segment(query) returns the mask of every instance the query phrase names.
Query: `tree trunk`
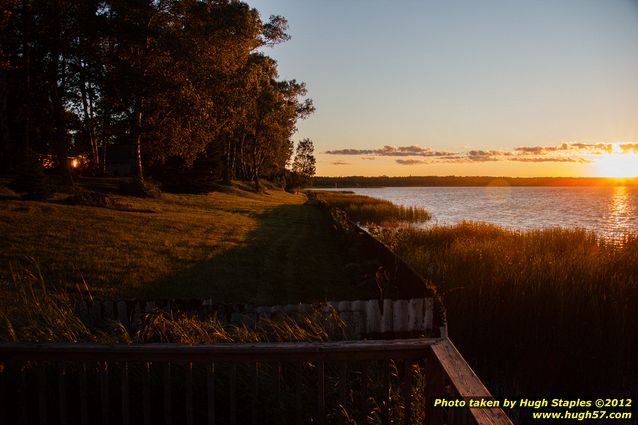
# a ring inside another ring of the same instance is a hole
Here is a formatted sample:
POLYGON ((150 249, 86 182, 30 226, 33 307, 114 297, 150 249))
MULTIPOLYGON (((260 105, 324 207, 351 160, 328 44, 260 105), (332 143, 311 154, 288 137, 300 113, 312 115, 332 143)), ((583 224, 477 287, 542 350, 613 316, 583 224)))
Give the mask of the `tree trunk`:
POLYGON ((25 79, 25 106, 26 110, 24 119, 23 160, 27 160, 30 154, 30 140, 31 126, 30 122, 31 108, 31 77, 30 54, 31 19, 31 2, 28 0, 23 0, 22 4, 23 10, 23 35, 22 39, 23 55, 23 64, 25 79))
POLYGON ((82 69, 80 72, 80 79, 81 77, 80 87, 82 102, 84 119, 85 129, 89 137, 92 154, 92 167, 94 173, 99 169, 100 161, 95 129, 93 114, 92 100, 92 96, 88 93, 91 88, 86 88, 86 76, 84 72, 84 65, 82 65, 82 69))
POLYGON ((223 183, 230 186, 231 180, 231 140, 228 136, 225 141, 224 152, 223 175, 223 183))
POLYGON ((261 187, 259 179, 259 167, 257 155, 257 141, 255 136, 253 139, 252 158, 253 156, 253 181, 255 185, 255 189, 256 193, 261 191, 261 187))
POLYGON ((7 117, 7 96, 8 87, 6 71, 4 69, 0 69, 0 158, 0 172, 5 173, 11 168, 13 153, 10 145, 8 124, 7 117))
POLYGON ((141 105, 141 101, 136 97, 134 109, 131 120, 131 133, 132 143, 135 149, 134 166, 132 172, 132 176, 143 183, 144 179, 141 152, 141 122, 142 118, 141 105))

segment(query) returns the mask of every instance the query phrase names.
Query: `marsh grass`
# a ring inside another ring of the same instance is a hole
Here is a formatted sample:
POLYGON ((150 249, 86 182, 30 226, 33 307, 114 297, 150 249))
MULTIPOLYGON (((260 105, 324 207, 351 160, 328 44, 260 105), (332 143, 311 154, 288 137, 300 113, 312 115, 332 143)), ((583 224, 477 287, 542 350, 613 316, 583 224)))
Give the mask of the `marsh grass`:
POLYGON ((447 309, 451 336, 488 386, 505 396, 555 393, 585 395, 637 392, 638 370, 638 234, 627 234, 619 240, 608 240, 594 233, 579 229, 550 228, 541 230, 514 231, 483 223, 464 222, 453 226, 435 226, 423 229, 405 227, 377 230, 377 236, 425 277, 437 283, 447 309))
POLYGON ((329 191, 315 191, 318 200, 325 202, 329 205, 344 210, 353 221, 360 223, 364 225, 378 224, 388 225, 402 223, 420 223, 425 222, 431 219, 431 215, 426 209, 418 207, 408 207, 394 204, 388 201, 367 196, 361 195, 357 195, 351 192, 329 191))

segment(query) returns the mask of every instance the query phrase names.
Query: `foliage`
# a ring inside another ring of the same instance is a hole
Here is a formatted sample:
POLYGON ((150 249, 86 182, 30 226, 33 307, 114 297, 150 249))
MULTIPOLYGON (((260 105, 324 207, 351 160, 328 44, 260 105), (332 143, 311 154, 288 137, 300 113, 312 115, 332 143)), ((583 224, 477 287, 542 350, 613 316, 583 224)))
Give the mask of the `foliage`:
POLYGON ((9 188, 15 192, 21 194, 23 199, 34 200, 43 200, 49 198, 53 193, 53 189, 42 169, 35 159, 26 160, 20 167, 16 178, 9 184, 9 188))
POLYGON ((426 209, 418 207, 408 207, 396 205, 388 201, 361 195, 356 195, 352 192, 330 191, 316 191, 316 198, 320 201, 326 202, 330 206, 344 210, 352 220, 365 225, 370 225, 389 224, 403 222, 410 222, 415 223, 424 222, 430 220, 431 216, 426 209))
POLYGON ((265 54, 263 49, 288 40, 286 18, 275 16, 263 21, 257 10, 242 2, 221 0, 133 1, 28 0, 4 2, 0 22, 2 47, 0 105, 8 105, 0 123, 0 151, 9 155, 1 164, 3 172, 31 152, 51 155, 58 169, 69 173, 66 160, 69 154, 84 154, 89 158, 91 174, 105 173, 110 151, 116 146, 130 152, 137 179, 143 180, 146 169, 151 165, 153 173, 166 175, 165 163, 177 163, 183 169, 204 168, 217 179, 222 178, 228 183, 236 178, 259 182, 259 178, 282 174, 292 152, 291 138, 297 121, 313 111, 303 82, 278 80, 276 62, 265 54))
POLYGON ((144 198, 161 198, 161 191, 159 187, 154 183, 147 180, 141 180, 137 178, 133 178, 120 183, 120 194, 127 196, 132 196, 144 198))
POLYGON ((316 171, 316 160, 314 156, 314 147, 312 141, 307 138, 298 142, 292 166, 292 171, 289 177, 286 190, 291 190, 305 186, 309 184, 316 171))

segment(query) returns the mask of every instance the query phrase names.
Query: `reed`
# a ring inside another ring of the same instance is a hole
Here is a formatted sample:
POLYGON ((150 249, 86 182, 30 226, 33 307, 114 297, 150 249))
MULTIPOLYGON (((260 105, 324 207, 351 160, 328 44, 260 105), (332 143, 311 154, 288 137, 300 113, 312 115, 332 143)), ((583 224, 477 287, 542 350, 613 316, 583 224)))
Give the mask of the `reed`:
POLYGON ((351 192, 329 191, 319 191, 315 193, 318 200, 326 203, 332 207, 338 208, 344 210, 352 220, 363 225, 388 225, 402 223, 420 223, 425 222, 431 219, 431 215, 426 209, 418 207, 411 207, 396 205, 389 201, 362 195, 356 195, 351 192))
POLYGON ((514 231, 483 223, 464 222, 453 226, 436 226, 418 229, 409 227, 377 229, 376 235, 423 275, 437 284, 446 304, 451 336, 490 387, 504 396, 557 393, 570 393, 578 396, 638 391, 638 313, 638 235, 629 233, 619 240, 610 240, 581 229, 548 228, 540 230, 514 231))

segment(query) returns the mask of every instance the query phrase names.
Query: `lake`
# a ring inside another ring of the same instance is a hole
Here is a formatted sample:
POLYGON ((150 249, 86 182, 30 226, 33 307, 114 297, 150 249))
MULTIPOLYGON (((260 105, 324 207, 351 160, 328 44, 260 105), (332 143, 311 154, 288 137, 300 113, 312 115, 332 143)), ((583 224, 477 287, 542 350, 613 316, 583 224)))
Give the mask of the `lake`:
POLYGON ((628 231, 638 231, 638 187, 399 187, 386 188, 343 188, 337 190, 349 190, 356 193, 388 200, 398 205, 425 207, 433 215, 432 224, 452 224, 464 220, 487 222, 514 229, 528 229, 548 227, 577 227, 593 230, 606 237, 617 237, 628 231))

